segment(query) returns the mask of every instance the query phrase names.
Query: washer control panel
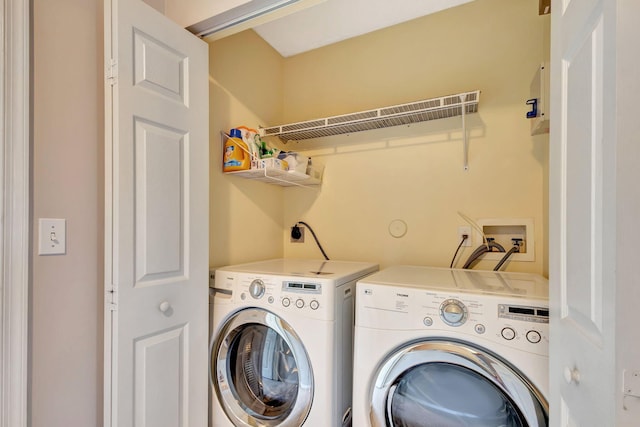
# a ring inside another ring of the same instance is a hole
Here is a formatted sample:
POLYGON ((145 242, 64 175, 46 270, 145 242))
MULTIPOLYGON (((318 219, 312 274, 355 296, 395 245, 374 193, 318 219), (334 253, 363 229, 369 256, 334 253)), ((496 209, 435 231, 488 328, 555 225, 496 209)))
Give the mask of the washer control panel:
POLYGON ((331 315, 334 310, 333 304, 329 303, 335 292, 342 292, 342 287, 333 288, 329 286, 332 282, 310 279, 294 280, 294 278, 286 278, 274 276, 249 274, 232 275, 229 280, 235 282, 230 285, 231 290, 227 292, 232 299, 239 298, 240 302, 249 306, 256 306, 306 315, 315 318, 324 318, 331 315))
POLYGON ((281 302, 284 307, 288 307, 293 306, 299 309, 303 309, 307 307, 312 310, 318 310, 320 307, 320 303, 317 296, 322 294, 322 284, 320 283, 297 281, 282 281, 282 287, 283 295, 281 302))

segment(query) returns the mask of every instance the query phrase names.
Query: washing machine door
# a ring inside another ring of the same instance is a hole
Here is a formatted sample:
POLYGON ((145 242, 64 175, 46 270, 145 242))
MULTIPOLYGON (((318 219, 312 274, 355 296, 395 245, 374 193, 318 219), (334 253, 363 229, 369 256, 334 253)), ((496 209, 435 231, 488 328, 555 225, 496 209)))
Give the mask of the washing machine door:
POLYGON ((529 381, 506 362, 485 350, 466 343, 448 341, 424 341, 407 346, 393 353, 379 368, 372 386, 370 416, 373 427, 390 426, 399 427, 462 426, 485 427, 548 427, 548 404, 544 398, 529 381))
POLYGON ((219 401, 227 416, 235 426, 301 426, 308 415, 313 399, 313 376, 311 364, 303 343, 290 325, 274 313, 258 308, 248 308, 235 313, 225 322, 212 346, 212 371, 216 376, 214 387, 219 401))

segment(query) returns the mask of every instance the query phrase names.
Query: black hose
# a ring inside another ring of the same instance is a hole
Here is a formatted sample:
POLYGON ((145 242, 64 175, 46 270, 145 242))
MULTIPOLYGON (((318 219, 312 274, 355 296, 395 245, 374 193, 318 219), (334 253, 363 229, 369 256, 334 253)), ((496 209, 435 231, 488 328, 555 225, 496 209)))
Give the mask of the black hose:
POLYGON ((301 224, 307 227, 311 233, 317 245, 325 259, 325 260, 329 260, 329 259, 317 238, 315 233, 311 227, 306 223, 302 221, 299 221, 295 224, 301 224))
POLYGON ((462 268, 466 269, 470 268, 473 263, 482 255, 488 252, 492 252, 494 248, 499 252, 506 252, 503 246, 496 242, 492 241, 488 241, 487 244, 483 244, 474 250, 474 251, 469 257, 465 263, 462 268))
POLYGON ((501 267, 513 253, 519 252, 519 247, 518 245, 514 245, 502 258, 494 268, 493 271, 498 271, 501 267))
POLYGON ((503 246, 492 239, 488 239, 486 244, 483 244, 476 248, 469 258, 473 258, 474 259, 478 257, 478 256, 487 252, 492 252, 494 248, 499 252, 506 252, 503 246))
POLYGON ((454 263, 459 251, 463 244, 466 240, 467 239, 466 235, 464 236, 463 236, 455 252, 451 261, 450 268, 453 268, 454 263))

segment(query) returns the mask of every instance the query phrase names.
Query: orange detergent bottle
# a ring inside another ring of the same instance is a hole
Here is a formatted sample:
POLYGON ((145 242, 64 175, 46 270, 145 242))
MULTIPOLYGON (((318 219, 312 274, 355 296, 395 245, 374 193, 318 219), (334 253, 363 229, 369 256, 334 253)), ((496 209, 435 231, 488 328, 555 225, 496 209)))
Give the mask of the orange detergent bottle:
POLYGON ((250 169, 251 165, 251 158, 248 147, 242 139, 241 132, 239 129, 231 129, 230 136, 226 141, 224 145, 223 162, 223 172, 227 172, 250 169))

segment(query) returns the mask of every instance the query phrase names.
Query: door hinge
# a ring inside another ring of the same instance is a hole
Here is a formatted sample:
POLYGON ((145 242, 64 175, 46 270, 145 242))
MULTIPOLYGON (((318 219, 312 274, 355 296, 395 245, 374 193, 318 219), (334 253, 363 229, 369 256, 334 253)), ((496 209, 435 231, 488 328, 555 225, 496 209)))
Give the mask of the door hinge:
POLYGON ((118 305, 117 298, 117 294, 115 288, 112 287, 111 289, 107 290, 106 299, 106 303, 108 310, 113 311, 117 311, 118 305))
POLYGON ((108 83, 112 86, 116 85, 117 83, 118 71, 117 64, 116 60, 112 58, 112 59, 109 60, 109 64, 107 65, 106 74, 106 79, 108 83))

